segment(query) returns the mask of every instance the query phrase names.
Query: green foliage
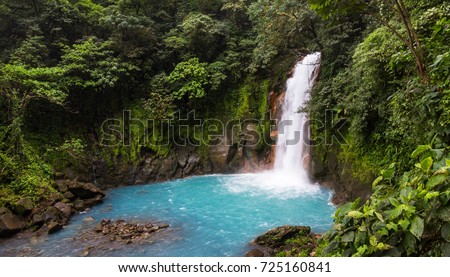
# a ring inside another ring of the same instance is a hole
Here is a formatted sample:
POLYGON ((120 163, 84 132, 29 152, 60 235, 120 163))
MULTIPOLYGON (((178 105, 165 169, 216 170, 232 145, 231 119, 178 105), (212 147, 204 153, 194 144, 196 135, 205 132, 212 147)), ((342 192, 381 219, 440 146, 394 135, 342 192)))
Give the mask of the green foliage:
POLYGON ((65 80, 66 85, 84 89, 103 90, 110 87, 114 87, 118 83, 122 76, 126 76, 138 68, 115 57, 111 47, 111 42, 103 42, 97 41, 94 37, 90 37, 85 40, 77 44, 75 44, 70 48, 64 50, 64 54, 61 58, 63 67, 67 76, 65 80))
POLYGON ((168 90, 169 86, 169 81, 168 77, 164 74, 159 74, 152 79, 150 87, 151 91, 149 96, 145 99, 143 99, 143 107, 148 113, 148 119, 162 120, 171 118, 174 111, 173 98, 168 90))
POLYGON ((256 41, 257 45, 253 52, 253 61, 249 68, 253 72, 261 69, 268 69, 279 55, 289 55, 293 57, 297 56, 300 52, 307 52, 313 50, 307 48, 316 48, 318 39, 317 28, 320 23, 318 16, 309 9, 306 1, 291 0, 287 1, 275 0, 277 1, 259 0, 251 4, 248 9, 250 20, 254 23, 254 27, 257 33, 256 41))
POLYGON ((197 99, 206 97, 206 89, 217 90, 221 83, 226 77, 221 71, 223 70, 224 64, 217 62, 210 64, 204 63, 200 63, 198 58, 193 58, 187 61, 179 63, 168 77, 169 83, 175 87, 175 91, 172 94, 174 98, 179 100, 184 98, 186 96, 190 99, 197 99))
POLYGON ((44 98, 50 102, 58 104, 62 104, 65 100, 67 96, 66 92, 61 80, 65 73, 64 69, 60 67, 43 67, 31 68, 21 65, 8 64, 4 65, 0 65, 0 93, 11 99, 18 97, 21 101, 27 101, 35 97, 44 98))
POLYGON ((385 171, 374 183, 374 193, 368 202, 361 206, 358 201, 343 206, 336 212, 333 230, 328 232, 325 237, 329 244, 323 251, 323 255, 352 256, 441 256, 448 237, 448 224, 450 217, 440 216, 450 208, 450 168, 448 164, 450 156, 447 149, 433 149, 428 145, 417 147, 412 156, 420 158, 416 168, 402 174, 398 173, 393 186, 390 178, 395 174, 390 167, 388 176, 385 171))
POLYGON ((179 63, 169 77, 169 82, 173 85, 177 84, 180 89, 173 92, 174 99, 182 99, 186 95, 189 99, 196 98, 201 98, 205 97, 205 86, 208 85, 208 74, 206 68, 206 63, 200 63, 197 58, 193 58, 186 62, 179 63))
POLYGON ((44 42, 44 36, 31 36, 24 40, 21 44, 11 55, 10 63, 17 65, 27 66, 34 67, 45 67, 45 65, 48 60, 49 51, 47 47, 44 42))
POLYGON ((196 12, 192 12, 185 17, 183 21, 178 27, 171 30, 165 40, 165 44, 170 48, 177 51, 185 58, 192 57, 192 53, 203 60, 208 61, 212 61, 213 58, 220 50, 226 44, 227 32, 226 26, 222 23, 204 14, 196 12))

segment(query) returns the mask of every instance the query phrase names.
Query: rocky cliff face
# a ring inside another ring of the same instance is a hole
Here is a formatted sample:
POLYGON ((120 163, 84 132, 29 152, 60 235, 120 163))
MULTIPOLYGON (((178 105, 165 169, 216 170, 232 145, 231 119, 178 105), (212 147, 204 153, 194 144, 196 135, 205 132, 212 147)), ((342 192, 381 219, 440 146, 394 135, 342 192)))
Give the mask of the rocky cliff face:
POLYGON ((334 191, 332 202, 338 205, 361 198, 362 202, 368 199, 372 193, 371 186, 370 185, 375 178, 375 176, 368 176, 366 181, 359 180, 351 175, 351 165, 339 160, 338 156, 339 150, 335 148, 327 153, 323 158, 316 154, 316 150, 313 146, 311 149, 311 163, 310 174, 311 178, 326 187, 334 191))
POLYGON ((135 164, 118 159, 112 163, 101 157, 95 157, 89 164, 89 161, 82 164, 76 168, 67 168, 60 174, 60 178, 69 179, 76 179, 82 182, 92 182, 97 184, 100 188, 105 189, 123 186, 145 184, 167 181, 167 180, 183 178, 195 175, 202 175, 217 172, 221 168, 215 168, 211 160, 208 155, 204 156, 200 155, 198 149, 192 146, 173 148, 167 156, 160 157, 151 152, 142 154, 142 158, 135 164))

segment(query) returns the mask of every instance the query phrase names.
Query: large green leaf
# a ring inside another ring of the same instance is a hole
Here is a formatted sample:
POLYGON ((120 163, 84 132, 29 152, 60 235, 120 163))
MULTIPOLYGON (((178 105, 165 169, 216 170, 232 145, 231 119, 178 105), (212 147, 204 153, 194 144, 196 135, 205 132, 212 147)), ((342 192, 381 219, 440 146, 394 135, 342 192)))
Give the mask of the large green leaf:
POLYGON ((414 253, 415 252, 416 242, 416 238, 412 234, 408 232, 405 236, 403 243, 404 248, 406 251, 408 256, 414 253))
MULTIPOLYGON (((391 222, 386 225, 387 229, 392 230, 394 230, 396 233, 398 230, 398 225, 392 222, 391 222)), ((409 226, 409 223, 408 224, 409 226)))
POLYGON ((450 222, 450 207, 445 207, 441 209, 438 212, 439 219, 440 219, 446 222, 450 222))
POLYGON ((409 226, 411 222, 407 219, 402 219, 404 220, 400 220, 398 223, 402 228, 405 231, 407 231, 409 226))
POLYGON ((353 242, 355 239, 355 232, 351 231, 352 232, 349 232, 343 235, 341 239, 343 241, 341 242, 348 243, 353 242))
POLYGON ((450 242, 450 223, 446 223, 442 228, 441 230, 441 234, 444 239, 448 242, 450 242))
POLYGON ((432 164, 433 166, 433 161, 432 157, 428 157, 428 158, 423 159, 420 164, 421 165, 421 169, 425 172, 429 172, 429 169, 430 171, 432 164))
POLYGON ((390 168, 386 170, 382 170, 381 173, 383 177, 387 179, 391 179, 391 178, 394 174, 395 171, 394 168, 390 168))
POLYGON ((350 211, 348 214, 349 217, 357 219, 363 217, 364 214, 358 211, 350 211))
POLYGON ((390 199, 389 197, 389 201, 394 207, 398 207, 400 204, 400 203, 396 198, 391 197, 390 199))
POLYGON ((371 236, 369 240, 370 241, 370 245, 375 247, 376 245, 377 247, 378 241, 378 240, 376 236, 371 236))
POLYGON ((411 158, 415 158, 414 159, 418 157, 419 155, 428 150, 431 150, 432 149, 430 145, 421 145, 419 146, 418 146, 416 150, 411 154, 411 158))
POLYGON ((450 257, 450 243, 445 243, 447 244, 442 245, 442 256, 445 257, 450 257))
POLYGON ((367 236, 367 232, 357 232, 355 236, 355 238, 354 242, 356 247, 358 247, 365 244, 365 243, 367 236))
POLYGON ((373 182, 372 187, 374 188, 384 179, 383 176, 380 176, 373 182))
POLYGON ((392 220, 397 218, 402 214, 403 210, 402 205, 399 206, 394 209, 390 211, 390 216, 388 217, 392 220))
POLYGON ((383 218, 382 214, 381 214, 377 212, 375 212, 376 217, 382 222, 384 222, 384 218, 383 218))
POLYGON ((412 220, 411 224, 410 231, 417 239, 421 240, 424 230, 424 220, 417 216, 412 220))
POLYGON ((327 245, 328 246, 324 248, 323 253, 325 255, 327 255, 331 253, 338 248, 339 244, 337 243, 339 242, 333 241, 331 243, 327 245))
POLYGON ((430 178, 427 183, 427 187, 430 189, 432 189, 437 186, 441 184, 447 180, 448 176, 443 174, 439 175, 437 175, 430 178))

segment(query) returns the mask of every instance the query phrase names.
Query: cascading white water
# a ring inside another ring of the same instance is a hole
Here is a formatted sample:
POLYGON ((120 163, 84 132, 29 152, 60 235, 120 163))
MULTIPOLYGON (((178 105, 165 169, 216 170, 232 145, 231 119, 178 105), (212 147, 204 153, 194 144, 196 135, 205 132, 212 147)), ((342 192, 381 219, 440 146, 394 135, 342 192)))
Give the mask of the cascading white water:
POLYGON ((315 53, 307 56, 297 64, 292 77, 287 82, 287 89, 282 110, 282 116, 281 120, 278 124, 278 137, 274 170, 255 174, 244 174, 233 176, 225 185, 229 191, 236 193, 248 192, 256 195, 263 194, 269 195, 269 197, 288 198, 293 198, 301 196, 305 196, 318 195, 320 188, 312 184, 308 177, 303 161, 306 155, 306 143, 309 138, 309 126, 305 126, 307 121, 306 115, 298 112, 299 108, 305 104, 309 97, 309 93, 316 79, 321 57, 321 53, 315 53))
POLYGON ((304 182, 308 182, 307 172, 304 166, 303 161, 306 156, 306 144, 309 138, 309 126, 305 126, 307 119, 305 114, 298 112, 299 108, 305 104, 309 97, 309 94, 317 76, 317 70, 320 65, 321 53, 314 53, 307 56, 297 64, 292 76, 287 82, 287 88, 282 111, 282 116, 281 120, 278 124, 278 138, 276 150, 275 171, 292 176, 296 176, 304 182))

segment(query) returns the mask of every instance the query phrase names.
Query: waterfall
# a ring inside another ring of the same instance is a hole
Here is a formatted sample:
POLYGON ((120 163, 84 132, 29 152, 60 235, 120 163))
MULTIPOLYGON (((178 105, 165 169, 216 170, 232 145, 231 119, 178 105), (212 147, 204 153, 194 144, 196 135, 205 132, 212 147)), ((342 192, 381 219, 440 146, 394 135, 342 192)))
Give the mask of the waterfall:
POLYGON ((309 140, 309 126, 306 115, 298 112, 299 108, 304 105, 309 98, 309 94, 311 89, 314 84, 320 64, 321 53, 314 53, 306 56, 302 61, 300 61, 296 66, 292 76, 287 82, 287 86, 285 98, 282 108, 282 115, 281 120, 278 124, 278 137, 276 149, 275 166, 275 172, 287 176, 298 179, 304 183, 309 183, 303 160, 308 157, 307 148, 307 143, 309 140))
POLYGON ((321 53, 315 53, 307 56, 301 61, 296 66, 292 76, 287 82, 287 87, 284 101, 281 113, 281 119, 278 123, 278 137, 276 150, 274 170, 267 171, 256 174, 242 174, 234 176, 225 183, 228 190, 234 193, 249 193, 253 195, 265 194, 280 198, 293 198, 303 196, 317 195, 320 191, 320 187, 313 184, 309 179, 304 163, 308 155, 309 127, 306 115, 297 111, 302 107, 309 98, 309 94, 317 77, 320 64, 321 53))

